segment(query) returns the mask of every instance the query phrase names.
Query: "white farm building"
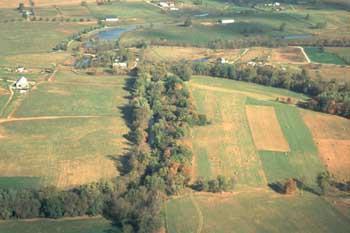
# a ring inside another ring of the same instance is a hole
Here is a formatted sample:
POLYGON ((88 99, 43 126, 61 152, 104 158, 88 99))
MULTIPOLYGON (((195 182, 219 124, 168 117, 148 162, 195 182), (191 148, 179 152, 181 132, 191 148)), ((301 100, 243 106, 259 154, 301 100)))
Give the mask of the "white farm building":
POLYGON ((28 80, 26 79, 28 78, 22 77, 20 78, 15 82, 13 86, 15 88, 13 89, 20 90, 28 90, 30 86, 28 80))
POLYGON ((221 24, 231 24, 235 23, 235 20, 233 19, 220 19, 219 22, 221 24))

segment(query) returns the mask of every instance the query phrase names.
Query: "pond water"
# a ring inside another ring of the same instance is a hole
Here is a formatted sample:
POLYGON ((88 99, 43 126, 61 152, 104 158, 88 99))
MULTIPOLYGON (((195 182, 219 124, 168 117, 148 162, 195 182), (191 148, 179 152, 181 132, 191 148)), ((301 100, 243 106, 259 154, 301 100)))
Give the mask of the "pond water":
POLYGON ((126 28, 122 28, 118 27, 112 28, 99 32, 96 37, 102 40, 117 40, 121 37, 123 33, 131 31, 135 29, 137 27, 135 26, 130 26, 126 28))
POLYGON ((288 34, 290 35, 281 36, 277 36, 277 38, 282 39, 288 40, 299 39, 309 39, 313 37, 313 35, 311 34, 288 34))

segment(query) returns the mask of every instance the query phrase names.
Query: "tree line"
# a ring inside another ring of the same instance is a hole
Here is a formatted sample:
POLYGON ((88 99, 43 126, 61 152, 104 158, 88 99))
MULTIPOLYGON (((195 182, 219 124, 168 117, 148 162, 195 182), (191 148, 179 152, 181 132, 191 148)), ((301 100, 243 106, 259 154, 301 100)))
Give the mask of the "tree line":
POLYGON ((236 80, 250 82, 268 86, 287 89, 296 92, 305 94, 312 98, 307 101, 298 103, 298 105, 305 108, 350 118, 350 82, 341 82, 334 79, 328 81, 321 79, 312 79, 306 70, 302 70, 301 72, 290 72, 287 70, 278 69, 271 66, 255 66, 223 64, 195 63, 192 66, 193 73, 197 75, 205 75, 236 80))

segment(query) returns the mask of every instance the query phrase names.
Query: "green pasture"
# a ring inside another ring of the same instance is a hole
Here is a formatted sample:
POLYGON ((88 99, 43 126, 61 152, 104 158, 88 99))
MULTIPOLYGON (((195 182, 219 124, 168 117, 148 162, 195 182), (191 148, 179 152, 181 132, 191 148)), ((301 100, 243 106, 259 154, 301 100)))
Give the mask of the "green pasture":
MULTIPOLYGON (((289 152, 284 152, 260 151, 258 152, 264 168, 265 173, 269 183, 271 183, 284 180, 284 179, 293 177, 301 180, 312 186, 316 186, 316 177, 325 169, 318 156, 318 152, 310 131, 305 124, 297 108, 295 107, 282 104, 271 104, 275 108, 276 114, 285 137, 290 147, 291 151, 289 152)), ((271 105, 266 103, 264 104, 271 105)))
POLYGON ((220 174, 230 177, 236 177, 238 186, 258 186, 292 177, 301 179, 311 185, 315 185, 315 179, 320 172, 324 171, 324 167, 318 157, 318 152, 310 132, 300 116, 299 111, 296 107, 275 102, 276 97, 285 96, 297 99, 305 99, 303 95, 291 92, 286 90, 230 80, 195 76, 190 83, 190 88, 197 108, 200 113, 205 113, 211 122, 209 126, 195 127, 191 133, 191 139, 193 151, 196 158, 196 176, 210 178, 220 174), (256 151, 247 120, 245 110, 245 105, 265 105, 274 106, 281 127, 291 149, 289 153, 261 151, 256 151))
POLYGON ((111 167, 102 168, 109 163, 113 163, 113 159, 123 154, 125 147, 123 135, 127 133, 127 129, 123 120, 119 118, 104 117, 87 119, 80 118, 74 119, 39 120, 7 122, 0 125, 0 130, 2 137, 0 140, 0 175, 6 177, 20 176, 33 177, 40 177, 43 184, 51 184, 55 185, 59 176, 64 170, 64 165, 71 161, 79 162, 83 169, 86 164, 90 165, 94 160, 97 166, 101 166, 100 174, 92 174, 93 177, 98 177, 103 178, 117 169, 112 166, 113 171, 107 169, 111 167))
POLYGON ((285 196, 262 190, 263 191, 250 191, 239 193, 235 195, 220 196, 202 194, 192 197, 184 197, 171 200, 166 203, 166 212, 167 232, 172 233, 176 233, 201 232, 206 233, 217 232, 224 233, 243 232, 276 233, 282 232, 299 233, 325 233, 329 232, 340 233, 344 233, 348 232, 350 225, 350 220, 335 209, 327 202, 322 198, 305 192, 301 195, 289 196, 285 196))
POLYGON ((92 218, 90 219, 76 219, 50 220, 42 219, 44 220, 24 221, 4 221, 0 222, 0 232, 3 233, 93 233, 120 232, 113 227, 109 221, 103 218, 92 218))
POLYGON ((65 39, 69 36, 81 30, 86 26, 75 23, 44 22, 10 22, 6 23, 0 23, 0 32, 1 30, 0 44, 1 56, 8 55, 22 54, 23 57, 27 53, 35 53, 46 52, 51 51, 54 46, 61 41, 65 39))
POLYGON ((311 61, 319 63, 335 64, 340 65, 344 65, 346 64, 344 60, 336 54, 331 52, 329 52, 326 50, 322 50, 321 48, 313 47, 305 47, 304 49, 307 54, 311 60, 311 61))
POLYGON ((116 82, 110 79, 105 79, 97 77, 84 77, 72 75, 73 76, 71 80, 69 78, 69 74, 61 79, 61 75, 59 73, 56 77, 57 81, 52 83, 45 83, 38 85, 36 89, 31 91, 26 97, 15 113, 15 116, 19 117, 38 116, 72 116, 76 115, 99 116, 121 116, 121 109, 118 108, 127 103, 126 97, 128 92, 124 89, 124 83, 126 79, 121 77, 114 77, 116 82), (80 77, 81 82, 77 81, 80 77), (82 77, 86 82, 82 81, 82 77))
POLYGON ((111 4, 103 5, 89 4, 88 8, 92 16, 99 18, 114 17, 118 17, 122 20, 135 20, 139 23, 150 22, 161 22, 167 19, 166 14, 162 14, 160 9, 141 1, 139 2, 115 2, 111 4))
POLYGON ((19 189, 28 188, 32 189, 35 188, 40 187, 40 183, 41 179, 38 177, 23 177, 17 176, 19 177, 0 177, 0 188, 9 189, 19 189))
POLYGON ((266 184, 264 179, 262 166, 256 153, 247 122, 246 121, 244 105, 245 97, 238 94, 233 94, 223 93, 219 91, 210 91, 197 88, 193 86, 191 89, 195 102, 197 108, 200 113, 206 113, 211 122, 210 126, 196 127, 191 131, 191 140, 193 152, 196 157, 196 171, 195 173, 197 177, 212 178, 218 175, 223 175, 227 177, 235 177, 238 185, 243 186, 251 185, 252 186, 258 186, 266 184))

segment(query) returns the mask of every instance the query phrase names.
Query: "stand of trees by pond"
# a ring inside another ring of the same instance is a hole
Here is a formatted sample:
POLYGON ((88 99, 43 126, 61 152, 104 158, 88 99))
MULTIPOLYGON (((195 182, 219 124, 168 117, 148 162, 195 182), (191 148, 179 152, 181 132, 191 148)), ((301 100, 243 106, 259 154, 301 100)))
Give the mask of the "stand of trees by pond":
POLYGON ((269 66, 261 66, 255 67, 242 65, 220 64, 198 63, 194 63, 192 67, 193 73, 197 75, 205 75, 236 80, 250 82, 268 86, 282 88, 305 94, 312 98, 308 101, 299 103, 300 106, 317 111, 328 113, 350 118, 350 83, 348 82, 343 83, 335 80, 327 81, 320 79, 311 79, 307 72, 304 70, 297 73, 291 73, 287 71, 269 66))

